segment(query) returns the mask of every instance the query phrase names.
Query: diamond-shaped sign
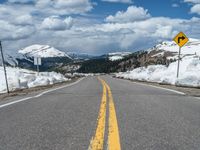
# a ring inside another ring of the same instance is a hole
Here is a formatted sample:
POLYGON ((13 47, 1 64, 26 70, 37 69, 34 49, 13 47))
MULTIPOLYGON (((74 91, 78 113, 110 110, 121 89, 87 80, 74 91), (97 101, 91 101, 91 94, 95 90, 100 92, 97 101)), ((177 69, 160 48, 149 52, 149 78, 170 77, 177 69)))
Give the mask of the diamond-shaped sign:
POLYGON ((173 39, 177 44, 178 45, 181 47, 183 47, 189 40, 186 35, 182 32, 178 33, 180 34, 177 34, 175 38, 173 39))

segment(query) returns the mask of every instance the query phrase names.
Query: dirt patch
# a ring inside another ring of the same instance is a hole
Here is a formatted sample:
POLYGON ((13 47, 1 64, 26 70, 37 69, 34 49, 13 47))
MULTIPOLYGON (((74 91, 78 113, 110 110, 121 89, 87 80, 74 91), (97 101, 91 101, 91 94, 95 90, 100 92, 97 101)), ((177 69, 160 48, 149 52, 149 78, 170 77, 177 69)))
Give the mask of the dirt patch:
MULTIPOLYGON (((200 97, 200 88, 190 87, 177 86, 173 85, 163 84, 151 82, 142 81, 136 80, 132 80, 126 79, 124 80, 134 81, 132 82, 144 83, 144 84, 157 86, 170 89, 182 92, 186 94, 187 95, 191 96, 200 97)), ((123 79, 125 78, 120 78, 123 79)))
POLYGON ((48 89, 55 88, 68 84, 75 82, 80 78, 74 78, 69 81, 65 81, 65 82, 58 83, 51 85, 44 86, 40 86, 32 88, 23 89, 12 91, 8 94, 7 93, 3 94, 0 94, 0 101, 4 100, 9 97, 20 96, 26 95, 31 93, 35 93, 40 91, 40 92, 44 91, 48 89))

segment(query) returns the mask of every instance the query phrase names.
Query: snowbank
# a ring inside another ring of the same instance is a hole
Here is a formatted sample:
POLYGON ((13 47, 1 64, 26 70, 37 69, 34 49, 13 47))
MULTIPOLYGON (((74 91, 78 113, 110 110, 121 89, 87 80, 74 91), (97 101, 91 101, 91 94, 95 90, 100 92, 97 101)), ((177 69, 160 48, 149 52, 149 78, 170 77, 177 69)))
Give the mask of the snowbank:
MULTIPOLYGON (((37 74, 36 72, 24 69, 8 67, 6 68, 8 76, 9 89, 12 91, 18 89, 29 88, 39 86, 51 85, 52 84, 62 82, 64 81, 71 80, 64 77, 64 76, 58 73, 52 72, 43 72, 38 75, 37 74)), ((0 66, 0 93, 2 93, 6 92, 5 80, 4 76, 3 67, 0 66)))
POLYGON ((199 87, 200 87, 200 57, 186 57, 181 61, 180 66, 180 72, 179 79, 176 78, 177 66, 177 62, 172 63, 167 67, 163 65, 153 65, 146 67, 148 68, 142 67, 138 68, 128 72, 115 74, 117 75, 115 76, 118 77, 129 79, 144 81, 148 81, 153 82, 170 84, 175 85, 175 84, 184 86, 199 87))

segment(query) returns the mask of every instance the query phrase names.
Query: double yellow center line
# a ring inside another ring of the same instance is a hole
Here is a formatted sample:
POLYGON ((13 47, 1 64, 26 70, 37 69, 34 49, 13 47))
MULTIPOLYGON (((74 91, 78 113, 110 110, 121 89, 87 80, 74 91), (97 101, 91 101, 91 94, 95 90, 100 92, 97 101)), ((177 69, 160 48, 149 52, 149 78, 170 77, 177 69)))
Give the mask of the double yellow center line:
POLYGON ((104 148, 104 143, 106 122, 106 118, 107 92, 108 94, 108 99, 109 103, 108 106, 109 110, 108 127, 108 134, 107 149, 110 150, 121 150, 120 142, 118 125, 117 120, 115 108, 113 98, 112 93, 110 88, 106 82, 100 78, 98 78, 101 82, 103 86, 103 90, 102 99, 101 103, 100 108, 97 125, 96 131, 94 135, 91 140, 89 147, 89 150, 103 150, 104 148))

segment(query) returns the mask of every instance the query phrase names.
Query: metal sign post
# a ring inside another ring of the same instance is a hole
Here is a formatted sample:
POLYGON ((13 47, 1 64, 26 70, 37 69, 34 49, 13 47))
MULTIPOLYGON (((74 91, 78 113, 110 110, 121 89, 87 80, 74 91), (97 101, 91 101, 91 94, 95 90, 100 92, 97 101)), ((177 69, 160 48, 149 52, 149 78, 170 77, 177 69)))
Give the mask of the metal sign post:
POLYGON ((180 63, 180 58, 181 60, 180 56, 181 52, 181 47, 179 47, 178 62, 177 71, 177 78, 179 77, 179 73, 180 63))
POLYGON ((180 58, 181 54, 181 49, 189 40, 186 35, 182 32, 180 32, 180 33, 176 35, 174 39, 173 39, 179 47, 178 61, 177 72, 177 79, 179 76, 180 64, 181 56, 180 58))
POLYGON ((41 57, 34 57, 34 65, 38 66, 37 67, 37 71, 39 75, 39 67, 41 64, 41 57))
POLYGON ((1 40, 0 42, 0 48, 2 60, 2 63, 4 70, 5 79, 6 83, 7 93, 9 93, 9 89, 8 85, 7 74, 6 70, 4 57, 2 47, 1 40))

